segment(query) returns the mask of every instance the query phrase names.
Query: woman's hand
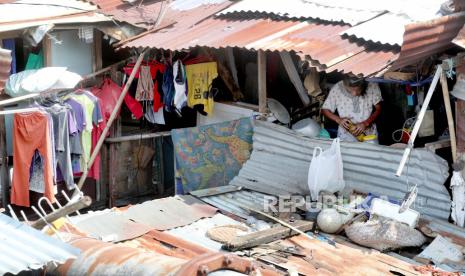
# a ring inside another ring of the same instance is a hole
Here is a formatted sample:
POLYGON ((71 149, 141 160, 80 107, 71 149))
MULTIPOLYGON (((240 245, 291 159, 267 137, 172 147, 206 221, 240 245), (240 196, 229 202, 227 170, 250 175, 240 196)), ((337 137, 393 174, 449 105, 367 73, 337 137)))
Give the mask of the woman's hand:
POLYGON ((367 126, 363 123, 359 123, 355 125, 354 132, 353 132, 355 136, 358 136, 362 134, 367 128, 367 126))
POLYGON ((342 127, 347 130, 349 130, 351 122, 349 118, 340 118, 337 123, 342 127))

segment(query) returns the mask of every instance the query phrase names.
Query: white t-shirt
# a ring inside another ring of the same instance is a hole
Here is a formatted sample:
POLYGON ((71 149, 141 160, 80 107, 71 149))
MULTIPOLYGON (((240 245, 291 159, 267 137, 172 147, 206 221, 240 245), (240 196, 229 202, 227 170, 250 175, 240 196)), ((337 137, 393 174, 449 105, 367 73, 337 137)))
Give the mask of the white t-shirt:
MULTIPOLYGON (((368 119, 373 112, 374 106, 382 101, 381 92, 377 83, 369 83, 366 89, 365 95, 357 96, 353 96, 345 87, 342 81, 340 81, 330 90, 329 94, 322 107, 323 109, 327 109, 334 113, 337 109, 340 118, 349 118, 354 123, 360 123, 368 119)), ((338 137, 340 137, 342 141, 358 141, 352 134, 342 127, 338 127, 338 137)), ((365 132, 367 135, 372 134, 377 135, 376 125, 372 124, 365 132)))

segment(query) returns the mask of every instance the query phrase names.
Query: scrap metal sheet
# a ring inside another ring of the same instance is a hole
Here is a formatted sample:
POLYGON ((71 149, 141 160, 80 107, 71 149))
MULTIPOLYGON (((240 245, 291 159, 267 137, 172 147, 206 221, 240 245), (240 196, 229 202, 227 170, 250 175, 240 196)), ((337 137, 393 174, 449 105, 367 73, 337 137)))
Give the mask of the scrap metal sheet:
POLYGON ((9 273, 16 274, 22 271, 32 270, 41 268, 49 262, 54 261, 58 263, 62 263, 71 258, 76 258, 79 254, 79 249, 65 243, 57 239, 48 236, 35 229, 34 229, 23 223, 19 222, 8 216, 0 214, 0 274, 3 275, 9 273))
POLYGON ((166 230, 190 224, 200 219, 213 216, 217 211, 217 209, 206 204, 205 204, 191 196, 175 196, 146 202, 130 207, 127 211, 123 213, 125 218, 147 225, 156 229, 157 230, 166 230))
POLYGON ((98 239, 110 242, 118 242, 135 238, 143 235, 151 230, 152 228, 143 224, 134 222, 126 218, 118 211, 110 211, 112 212, 107 212, 93 216, 91 216, 76 223, 76 227, 90 236, 98 239))
MULTIPOLYGON (((364 143, 346 143, 342 142, 341 148, 346 185, 358 191, 362 192, 388 196, 395 199, 402 200, 409 187, 418 184, 418 195, 413 208, 423 215, 444 219, 448 218, 450 214, 451 198, 444 184, 448 176, 448 165, 445 160, 433 153, 423 149, 413 149, 406 171, 401 177, 394 176, 404 150, 364 143)), ((308 195, 308 170, 312 157, 314 147, 328 148, 332 144, 330 140, 310 139, 284 127, 265 122, 255 121, 253 141, 253 151, 250 158, 244 165, 238 175, 232 180, 230 184, 273 195, 288 195, 293 194, 308 195)))

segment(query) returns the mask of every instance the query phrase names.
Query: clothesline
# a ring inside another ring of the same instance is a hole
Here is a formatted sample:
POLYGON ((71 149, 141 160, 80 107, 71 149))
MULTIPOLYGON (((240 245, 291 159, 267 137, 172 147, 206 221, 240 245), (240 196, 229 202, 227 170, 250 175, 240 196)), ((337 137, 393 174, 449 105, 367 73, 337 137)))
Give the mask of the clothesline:
POLYGON ((365 80, 369 82, 380 83, 390 83, 404 85, 409 85, 412 87, 416 87, 423 86, 432 82, 433 78, 433 76, 429 76, 428 78, 422 80, 416 81, 409 81, 393 80, 381 78, 368 78, 365 80))

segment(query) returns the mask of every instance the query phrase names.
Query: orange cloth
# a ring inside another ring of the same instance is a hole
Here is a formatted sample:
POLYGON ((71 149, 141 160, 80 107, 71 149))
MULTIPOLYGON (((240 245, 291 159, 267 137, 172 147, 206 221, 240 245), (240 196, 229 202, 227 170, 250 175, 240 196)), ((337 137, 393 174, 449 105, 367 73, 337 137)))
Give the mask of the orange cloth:
POLYGON ((37 148, 43 159, 45 192, 44 196, 49 199, 52 203, 56 201, 53 191, 53 185, 52 146, 51 137, 47 115, 38 112, 23 114, 14 114, 13 141, 13 145, 14 167, 11 194, 11 202, 16 205, 30 207, 29 192, 29 182, 31 161, 35 151, 37 148))

